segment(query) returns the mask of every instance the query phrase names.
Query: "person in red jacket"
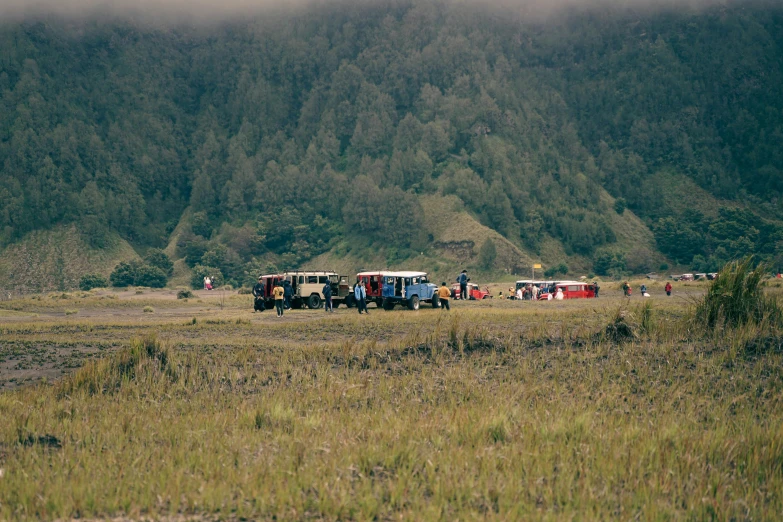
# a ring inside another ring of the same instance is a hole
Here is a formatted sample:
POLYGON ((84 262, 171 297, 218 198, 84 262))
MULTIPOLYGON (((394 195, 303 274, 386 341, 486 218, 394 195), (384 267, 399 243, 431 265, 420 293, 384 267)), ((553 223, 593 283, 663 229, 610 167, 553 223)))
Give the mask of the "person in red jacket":
POLYGON ((665 291, 667 295, 667 296, 671 296, 672 288, 672 286, 670 282, 666 282, 668 283, 665 286, 665 291))

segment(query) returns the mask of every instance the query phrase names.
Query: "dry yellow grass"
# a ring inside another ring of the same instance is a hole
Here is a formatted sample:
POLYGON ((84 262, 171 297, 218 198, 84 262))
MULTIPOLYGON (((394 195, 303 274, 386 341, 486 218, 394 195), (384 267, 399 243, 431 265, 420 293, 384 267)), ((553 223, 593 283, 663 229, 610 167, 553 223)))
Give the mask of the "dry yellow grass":
POLYGON ((775 519, 783 509, 783 379, 780 332, 749 328, 706 337, 688 328, 684 301, 658 300, 648 312, 639 303, 611 296, 607 299, 536 304, 507 302, 455 303, 451 313, 435 310, 376 312, 360 317, 354 310, 290 312, 282 322, 269 314, 252 314, 236 300, 221 311, 193 312, 194 321, 177 316, 62 318, 35 318, 3 325, 2 357, 15 345, 18 355, 48 342, 93 343, 126 348, 95 361, 60 381, 0 394, 0 466, 0 520, 127 516, 131 518, 191 515, 223 519, 416 520, 611 519, 775 519), (632 335, 613 338, 620 310, 632 335))

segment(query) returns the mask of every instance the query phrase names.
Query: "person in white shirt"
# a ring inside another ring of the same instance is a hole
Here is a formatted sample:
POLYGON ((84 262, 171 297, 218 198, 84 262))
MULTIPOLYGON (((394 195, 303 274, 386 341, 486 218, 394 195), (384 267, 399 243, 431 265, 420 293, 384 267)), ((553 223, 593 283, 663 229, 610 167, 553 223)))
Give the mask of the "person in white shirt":
POLYGON ((554 298, 557 300, 563 300, 564 298, 564 296, 563 291, 561 287, 557 287, 557 289, 554 298))
POLYGON ((518 289, 517 290, 516 295, 516 299, 519 300, 523 300, 523 288, 521 287, 518 289))

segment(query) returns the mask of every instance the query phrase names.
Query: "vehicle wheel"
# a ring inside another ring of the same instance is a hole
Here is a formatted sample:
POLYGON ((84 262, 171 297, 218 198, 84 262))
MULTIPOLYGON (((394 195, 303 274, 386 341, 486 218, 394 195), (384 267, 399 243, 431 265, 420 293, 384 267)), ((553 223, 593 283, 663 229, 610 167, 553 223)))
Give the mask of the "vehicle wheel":
POLYGON ((350 295, 349 295, 345 297, 344 302, 347 308, 353 308, 355 305, 355 300, 354 296, 350 295))
POLYGON ((294 300, 292 300, 291 304, 291 308, 294 309, 301 309, 303 305, 302 301, 298 299, 294 300))
POLYGON ((486 295, 482 297, 482 301, 484 299, 488 299, 489 297, 490 296, 486 295))
POLYGON ((472 295, 470 295, 468 299, 469 300, 475 300, 475 297, 472 295))
POLYGON ((441 306, 440 301, 440 299, 438 295, 433 295, 432 300, 432 307, 434 308, 438 308, 441 306))
POLYGON ((307 302, 307 306, 311 309, 318 309, 321 307, 322 303, 321 297, 317 294, 313 294, 308 298, 307 302))
POLYGON ((387 299, 383 301, 382 305, 383 309, 389 311, 393 309, 395 305, 395 302, 389 299, 387 299))
POLYGON ((419 300, 418 296, 412 296, 408 301, 408 308, 411 310, 418 310, 419 308, 419 300))
POLYGON ((337 309, 339 307, 342 302, 340 301, 334 301, 333 299, 332 305, 333 309, 337 309))

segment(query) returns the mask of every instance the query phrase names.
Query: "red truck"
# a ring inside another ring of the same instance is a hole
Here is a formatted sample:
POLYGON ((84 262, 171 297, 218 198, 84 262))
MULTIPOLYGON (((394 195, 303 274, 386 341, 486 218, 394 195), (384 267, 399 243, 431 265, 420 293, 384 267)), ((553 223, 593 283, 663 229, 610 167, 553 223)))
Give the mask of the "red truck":
MULTIPOLYGON (((488 289, 486 287, 484 290, 480 289, 479 285, 474 283, 467 283, 468 293, 468 300, 480 300, 490 298, 490 294, 488 289)), ((461 292, 460 285, 457 283, 452 285, 451 290, 452 298, 457 299, 461 299, 461 292)))

